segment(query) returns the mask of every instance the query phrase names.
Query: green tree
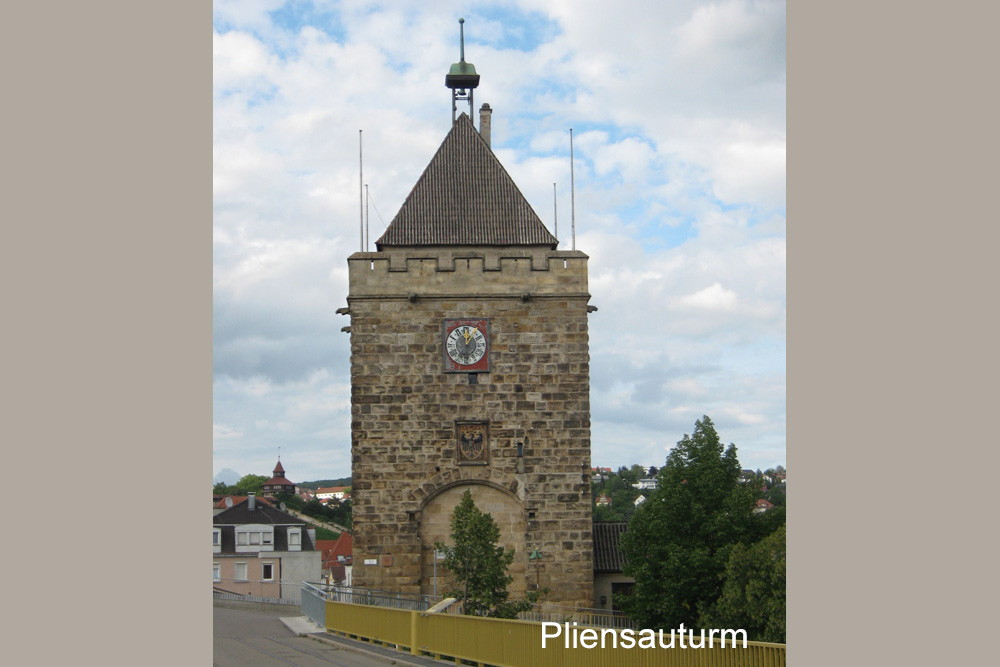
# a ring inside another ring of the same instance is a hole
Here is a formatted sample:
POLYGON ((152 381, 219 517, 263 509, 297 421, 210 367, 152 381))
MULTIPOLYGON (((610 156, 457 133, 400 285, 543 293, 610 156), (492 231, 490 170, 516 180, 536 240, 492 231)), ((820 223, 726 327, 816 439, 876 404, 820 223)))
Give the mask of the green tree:
POLYGON ((259 475, 251 474, 246 474, 236 483, 236 493, 239 495, 247 495, 250 493, 260 494, 263 484, 270 478, 259 475))
POLYGON ((718 601, 707 610, 702 620, 702 627, 739 628, 746 630, 748 637, 753 640, 785 643, 786 597, 786 529, 783 525, 767 537, 748 547, 741 544, 735 545, 731 552, 725 569, 722 593, 718 601))
POLYGON ((514 553, 497 544, 501 534, 490 514, 481 512, 475 505, 470 493, 467 489, 451 515, 451 539, 453 543, 450 547, 436 541, 435 548, 446 553, 443 564, 456 578, 458 590, 450 591, 448 595, 464 602, 464 614, 514 619, 519 611, 530 609, 531 605, 527 600, 509 602, 507 588, 513 579, 508 573, 508 569, 514 558, 514 553))
POLYGON ((738 483, 740 468, 734 444, 724 448, 710 418, 706 416, 696 422, 693 434, 684 436, 670 452, 658 476, 658 488, 647 495, 647 501, 636 509, 621 540, 621 549, 628 562, 623 572, 636 580, 633 594, 616 601, 642 628, 673 628, 682 622, 691 627, 697 627, 701 612, 718 599, 721 593, 723 573, 733 546, 752 533, 755 489, 738 483))
POLYGON ((593 522, 620 522, 625 520, 625 516, 622 512, 612 506, 595 506, 593 514, 593 522))
POLYGON ((283 492, 277 494, 275 498, 278 503, 284 502, 289 509, 295 510, 301 512, 305 505, 305 501, 299 496, 292 493, 283 492))
POLYGON ((627 486, 619 474, 612 473, 610 476, 606 486, 606 492, 611 493, 625 489, 627 486))
POLYGON ((635 464, 629 468, 623 466, 618 469, 618 475, 625 486, 630 486, 641 478, 645 472, 639 464, 635 464))

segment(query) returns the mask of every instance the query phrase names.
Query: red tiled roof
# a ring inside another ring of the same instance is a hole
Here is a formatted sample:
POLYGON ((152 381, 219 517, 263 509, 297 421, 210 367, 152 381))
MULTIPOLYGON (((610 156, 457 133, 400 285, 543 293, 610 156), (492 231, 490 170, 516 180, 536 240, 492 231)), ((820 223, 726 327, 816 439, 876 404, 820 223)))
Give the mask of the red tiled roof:
POLYGON ((278 472, 284 474, 284 470, 281 464, 280 460, 279 460, 276 465, 273 471, 273 474, 277 476, 278 472))
POLYGON ((345 531, 335 540, 316 540, 316 547, 322 554, 323 567, 326 568, 330 565, 336 565, 338 562, 337 556, 344 556, 347 561, 351 560, 353 547, 353 539, 350 533, 345 531))

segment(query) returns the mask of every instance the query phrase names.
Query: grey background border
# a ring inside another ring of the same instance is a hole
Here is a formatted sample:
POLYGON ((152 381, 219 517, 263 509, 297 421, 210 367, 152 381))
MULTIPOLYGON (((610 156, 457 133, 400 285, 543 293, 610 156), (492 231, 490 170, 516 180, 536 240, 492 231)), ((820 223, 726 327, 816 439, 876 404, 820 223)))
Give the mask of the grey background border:
POLYGON ((995 634, 995 594, 997 533, 992 490, 997 458, 991 419, 996 405, 996 273, 995 265, 997 164, 996 10, 977 3, 851 2, 788 6, 788 467, 793 477, 789 512, 788 654, 797 665, 970 664, 995 634))
MULTIPOLYGON (((970 1, 936 5, 854 2, 789 7, 788 22, 788 303, 788 463, 793 475, 789 545, 789 652, 794 664, 962 664, 984 651, 995 634, 996 544, 993 489, 997 458, 991 419, 996 403, 996 233, 997 136, 997 10, 970 1)), ((4 556, 11 585, 5 648, 17 663, 190 664, 211 654, 211 604, 207 587, 207 502, 200 491, 211 479, 211 7, 210 3, 102 3, 16 4, 3 8, 4 151, 3 159, 4 449, 10 486, 6 529, 19 542, 4 556)))
POLYGON ((146 3, 100 1, 83 3, 7 3, 0 12, 3 78, 3 347, 3 441, 7 476, 13 483, 6 494, 4 651, 7 664, 187 665, 209 663, 212 649, 212 601, 208 585, 207 492, 212 476, 212 8, 210 2, 146 3))

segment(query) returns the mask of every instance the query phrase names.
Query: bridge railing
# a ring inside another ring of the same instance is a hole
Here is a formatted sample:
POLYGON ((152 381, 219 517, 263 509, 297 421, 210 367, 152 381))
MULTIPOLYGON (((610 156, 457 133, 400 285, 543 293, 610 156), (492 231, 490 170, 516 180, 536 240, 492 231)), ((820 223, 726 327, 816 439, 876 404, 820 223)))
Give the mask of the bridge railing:
POLYGON ((719 634, 702 639, 701 631, 679 638, 666 631, 662 636, 654 631, 611 627, 599 628, 566 622, 495 619, 338 601, 326 597, 323 625, 331 633, 396 647, 414 654, 501 667, 537 666, 542 667, 639 667, 785 667, 785 645, 750 641, 733 644, 731 634, 727 642, 721 642, 719 634))

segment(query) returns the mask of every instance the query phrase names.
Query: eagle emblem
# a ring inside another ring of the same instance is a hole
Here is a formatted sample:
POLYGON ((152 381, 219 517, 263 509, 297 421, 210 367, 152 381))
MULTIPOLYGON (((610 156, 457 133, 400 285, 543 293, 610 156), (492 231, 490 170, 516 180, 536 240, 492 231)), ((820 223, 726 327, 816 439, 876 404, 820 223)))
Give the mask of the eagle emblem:
POLYGON ((459 463, 476 462, 474 463, 486 462, 486 424, 466 424, 459 426, 459 463))

